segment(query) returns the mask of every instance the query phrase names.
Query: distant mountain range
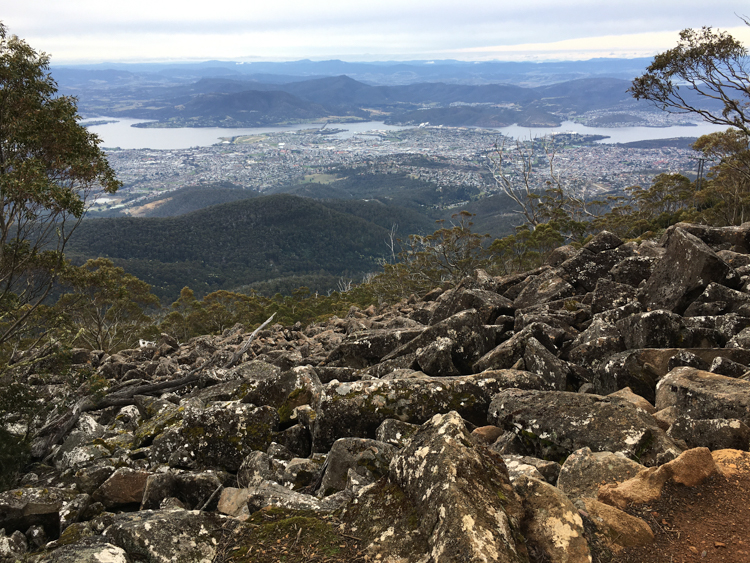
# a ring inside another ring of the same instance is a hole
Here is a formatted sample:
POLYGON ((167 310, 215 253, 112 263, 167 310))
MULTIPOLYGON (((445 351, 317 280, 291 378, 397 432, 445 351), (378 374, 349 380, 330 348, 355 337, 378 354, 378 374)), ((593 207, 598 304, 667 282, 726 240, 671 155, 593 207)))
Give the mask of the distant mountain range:
MULTIPOLYGON (((371 86, 346 76, 338 76, 278 84, 251 83, 223 78, 204 78, 194 83, 152 91, 150 96, 138 102, 130 100, 124 109, 123 102, 113 94, 106 107, 99 106, 97 112, 104 115, 149 119, 157 122, 143 126, 214 126, 235 127, 262 126, 320 120, 335 121, 367 120, 376 115, 390 123, 417 124, 424 122, 458 126, 503 126, 515 123, 530 126, 556 125, 566 116, 592 110, 642 107, 649 110, 649 104, 639 104, 627 93, 630 82, 614 78, 589 78, 532 88, 501 84, 487 85, 462 85, 442 83, 425 83, 395 86, 371 86)), ((88 104, 88 108, 91 112, 97 104, 88 104)))
POLYGON ((536 86, 592 77, 607 77, 629 80, 641 74, 651 60, 647 58, 620 59, 608 58, 583 61, 535 62, 507 62, 499 61, 471 62, 450 60, 418 61, 347 62, 338 60, 316 61, 305 60, 285 62, 254 62, 208 61, 197 63, 104 63, 92 65, 53 66, 53 73, 62 88, 116 88, 136 85, 163 85, 194 82, 205 77, 221 77, 275 84, 307 80, 312 78, 346 75, 371 85, 400 85, 429 82, 438 82, 462 84, 489 84, 500 83, 527 86, 536 86))
POLYGON ((155 120, 148 127, 218 126, 223 127, 244 127, 278 125, 315 121, 385 120, 390 123, 465 126, 502 126, 516 123, 526 126, 556 126, 563 118, 593 110, 653 109, 648 103, 637 103, 627 92, 631 79, 643 72, 649 61, 645 59, 600 59, 588 61, 545 63, 430 61, 351 63, 340 61, 301 61, 281 63, 239 63, 214 61, 186 64, 124 64, 54 67, 53 72, 62 93, 78 96, 81 113, 88 116, 118 116, 155 120))

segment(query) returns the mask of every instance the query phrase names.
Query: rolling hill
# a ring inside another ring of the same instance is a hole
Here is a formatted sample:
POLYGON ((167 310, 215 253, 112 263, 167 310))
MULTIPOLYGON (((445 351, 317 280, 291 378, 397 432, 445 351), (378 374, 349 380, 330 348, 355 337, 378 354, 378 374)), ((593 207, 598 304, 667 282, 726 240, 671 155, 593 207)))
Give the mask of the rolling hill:
POLYGON ((118 265, 152 285, 154 291, 166 304, 176 299, 182 286, 188 285, 198 294, 292 276, 319 276, 329 284, 331 276, 356 275, 378 270, 378 259, 387 253, 386 241, 392 222, 402 221, 400 232, 413 232, 429 225, 431 221, 406 210, 399 211, 377 202, 323 202, 286 194, 279 194, 236 201, 169 218, 109 218, 86 220, 77 229, 65 252, 76 262, 98 256, 109 257, 118 265))

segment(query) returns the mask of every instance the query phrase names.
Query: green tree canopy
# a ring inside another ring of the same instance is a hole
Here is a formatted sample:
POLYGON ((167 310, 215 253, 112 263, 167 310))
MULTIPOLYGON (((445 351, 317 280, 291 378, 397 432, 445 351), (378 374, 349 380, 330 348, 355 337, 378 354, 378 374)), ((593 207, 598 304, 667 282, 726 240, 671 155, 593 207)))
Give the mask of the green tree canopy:
POLYGON ((680 32, 680 39, 676 47, 656 56, 644 75, 635 79, 630 90, 635 98, 649 100, 664 110, 677 113, 694 113, 711 123, 735 127, 750 136, 750 87, 748 50, 729 34, 706 27, 699 30, 687 29, 680 32), (720 111, 699 104, 694 95, 721 107, 720 111))
POLYGON ((69 267, 62 281, 72 286, 72 291, 63 295, 58 304, 71 321, 76 330, 75 342, 83 344, 90 348, 111 352, 136 345, 139 337, 153 321, 147 314, 148 309, 159 308, 158 298, 150 292, 150 285, 130 274, 125 273, 123 268, 115 267, 110 259, 103 258, 87 261, 81 268, 69 267))
POLYGON ((75 99, 58 95, 56 84, 49 72, 49 57, 32 49, 25 41, 9 33, 0 22, 0 345, 23 333, 35 311, 49 295, 64 265, 63 250, 72 232, 83 217, 87 195, 97 189, 113 193, 120 185, 99 146, 100 140, 79 124, 75 99))

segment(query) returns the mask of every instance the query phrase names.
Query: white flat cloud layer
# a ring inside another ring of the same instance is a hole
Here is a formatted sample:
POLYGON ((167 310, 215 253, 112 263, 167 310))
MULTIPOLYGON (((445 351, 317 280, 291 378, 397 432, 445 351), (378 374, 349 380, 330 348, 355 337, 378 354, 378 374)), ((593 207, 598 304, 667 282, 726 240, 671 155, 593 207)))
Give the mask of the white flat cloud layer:
POLYGON ((29 0, 5 2, 0 18, 11 33, 19 35, 36 49, 52 54, 54 63, 121 61, 207 60, 258 60, 339 59, 352 61, 430 59, 487 60, 577 60, 598 57, 626 57, 649 56, 676 45, 679 29, 709 26, 725 30, 750 45, 750 28, 737 16, 750 16, 750 7, 746 0, 716 0, 712 2, 688 0, 642 0, 620 1, 588 0, 377 0, 243 0, 183 1, 165 0, 133 0, 117 3, 89 0, 29 0))

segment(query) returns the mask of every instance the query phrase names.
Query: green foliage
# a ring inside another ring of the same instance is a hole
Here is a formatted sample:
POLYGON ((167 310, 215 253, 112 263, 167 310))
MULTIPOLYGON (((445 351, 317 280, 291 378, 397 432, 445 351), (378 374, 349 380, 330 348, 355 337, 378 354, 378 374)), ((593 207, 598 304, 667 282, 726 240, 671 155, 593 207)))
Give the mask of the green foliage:
POLYGON ((503 238, 494 240, 489 248, 492 258, 491 272, 501 275, 506 275, 535 268, 541 266, 552 251, 564 243, 564 238, 557 224, 553 223, 542 223, 532 230, 527 224, 516 229, 516 233, 503 238))
POLYGON ((656 176, 650 188, 635 186, 626 189, 627 196, 616 199, 611 209, 595 221, 597 226, 611 231, 623 238, 638 238, 650 232, 660 231, 678 222, 697 219, 696 204, 698 195, 694 183, 681 174, 666 173, 656 176))
POLYGON ((68 268, 63 278, 63 282, 70 286, 71 291, 62 295, 56 306, 60 310, 68 317, 69 321, 77 330, 73 342, 94 349, 100 349, 110 353, 122 349, 134 346, 139 338, 152 322, 146 310, 158 308, 158 300, 150 291, 150 286, 122 269, 114 266, 111 260, 102 258, 87 261, 81 268, 72 267, 68 268))
POLYGON ((266 297, 253 293, 249 295, 221 290, 211 293, 200 300, 196 299, 193 291, 189 287, 184 287, 178 300, 173 303, 169 313, 160 324, 160 331, 170 334, 182 342, 192 337, 207 334, 219 334, 238 323, 242 324, 247 328, 257 326, 274 314, 276 322, 289 326, 299 323, 303 325, 327 319, 335 315, 344 317, 352 306, 364 307, 372 303, 371 294, 362 288, 355 288, 347 292, 332 292, 327 295, 312 293, 307 287, 300 287, 290 295, 277 294, 272 297, 266 297))
POLYGON ((716 163, 708 175, 708 180, 696 195, 703 220, 716 226, 738 225, 750 219, 750 137, 737 130, 729 130, 700 137, 692 147, 702 152, 706 159, 716 163))
POLYGON ((35 311, 51 292, 57 277, 64 267, 63 250, 71 234, 83 216, 87 196, 94 188, 113 192, 120 186, 99 147, 99 139, 77 123, 77 112, 74 98, 57 95, 56 85, 49 72, 49 57, 45 54, 36 52, 24 41, 13 35, 8 35, 4 26, 0 23, 0 345, 18 337, 27 329, 35 311))
POLYGON ((486 267, 490 261, 485 244, 488 235, 483 236, 471 232, 471 213, 464 211, 452 216, 458 221, 449 228, 444 227, 427 236, 411 235, 398 254, 398 262, 393 264, 383 263, 384 271, 370 279, 366 285, 380 301, 393 301, 414 294, 421 296, 433 289, 445 285, 453 285, 471 274, 478 268, 486 267))
POLYGON ((154 293, 167 302, 176 300, 182 287, 188 285, 200 296, 216 290, 237 287, 271 279, 316 274, 360 276, 377 268, 378 259, 386 254, 388 230, 368 220, 335 210, 321 202, 283 194, 259 197, 211 207, 181 216, 169 218, 124 218, 84 221, 71 240, 68 255, 79 263, 98 256, 105 256, 130 273, 152 285, 154 293))
POLYGON ((676 47, 656 56, 644 75, 635 79, 629 91, 637 99, 647 99, 664 110, 677 113, 693 113, 712 123, 735 127, 750 136, 750 80, 748 73, 748 51, 742 44, 727 33, 704 27, 700 30, 686 29, 680 32, 680 39, 676 47), (699 106, 699 101, 703 101, 705 105, 699 106))

